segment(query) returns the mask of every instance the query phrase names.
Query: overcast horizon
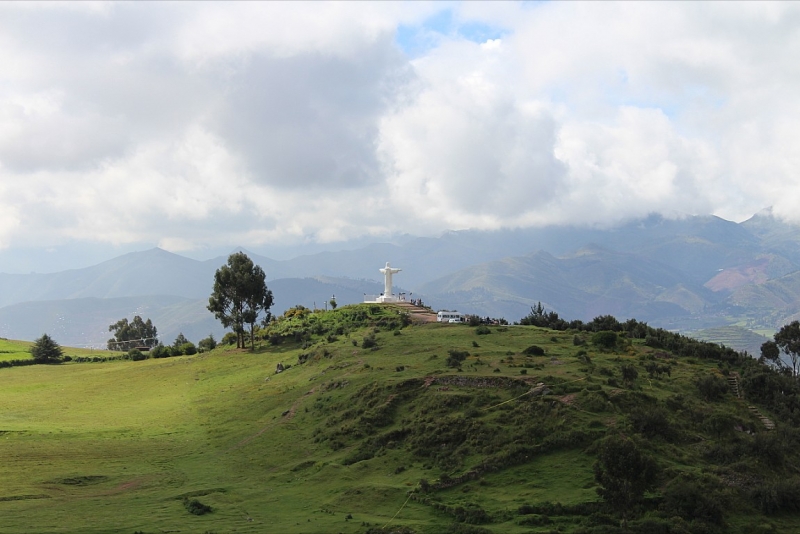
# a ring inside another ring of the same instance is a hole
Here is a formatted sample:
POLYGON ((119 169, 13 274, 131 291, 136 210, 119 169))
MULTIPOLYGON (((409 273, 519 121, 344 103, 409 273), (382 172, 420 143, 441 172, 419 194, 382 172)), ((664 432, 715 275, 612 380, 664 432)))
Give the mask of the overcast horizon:
POLYGON ((0 271, 49 271, 91 264, 129 251, 157 247, 191 257, 207 258, 234 247, 290 253, 340 247, 405 235, 439 235, 446 230, 511 228, 561 224, 613 226, 644 215, 715 215, 737 223, 770 206, 777 217, 798 223, 800 99, 796 90, 800 67, 800 4, 747 2, 682 3, 480 2, 387 3, 168 2, 5 2, 0 11, 0 271))

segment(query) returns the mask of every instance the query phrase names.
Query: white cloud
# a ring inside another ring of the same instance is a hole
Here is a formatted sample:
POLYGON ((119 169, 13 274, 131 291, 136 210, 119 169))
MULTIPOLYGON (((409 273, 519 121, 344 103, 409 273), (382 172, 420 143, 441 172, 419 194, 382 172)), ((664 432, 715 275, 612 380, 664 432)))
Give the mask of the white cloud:
POLYGON ((385 118, 381 128, 381 153, 386 164, 389 183, 396 201, 427 222, 441 221, 459 227, 479 225, 493 227, 513 221, 526 212, 542 206, 558 193, 563 177, 564 166, 554 157, 555 123, 547 107, 534 100, 526 101, 517 98, 509 79, 514 76, 498 46, 484 46, 465 41, 448 44, 414 65, 421 80, 412 101, 385 118))
POLYGON ((0 203, 0 246, 49 245, 64 239, 114 243, 161 243, 176 250, 222 245, 330 241, 395 232, 435 233, 451 228, 512 226, 568 222, 610 224, 653 211, 711 213, 740 220, 770 204, 784 217, 797 219, 800 113, 796 59, 800 54, 800 6, 792 3, 417 3, 216 3, 90 3, 0 4, 0 203), (399 26, 419 29, 420 53, 409 60, 392 41, 399 26), (452 31, 459 26, 496 28, 501 33, 472 43, 479 31, 452 31), (436 19, 449 11, 446 31, 437 35, 436 19))

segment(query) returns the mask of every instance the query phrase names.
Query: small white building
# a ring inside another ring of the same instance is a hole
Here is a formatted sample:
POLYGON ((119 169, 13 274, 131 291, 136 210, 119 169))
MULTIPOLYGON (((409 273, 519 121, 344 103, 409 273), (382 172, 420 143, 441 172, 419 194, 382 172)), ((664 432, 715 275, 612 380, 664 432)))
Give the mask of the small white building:
POLYGON ((464 322, 465 318, 464 314, 459 313, 455 311, 439 311, 437 314, 437 322, 452 323, 460 323, 464 322))

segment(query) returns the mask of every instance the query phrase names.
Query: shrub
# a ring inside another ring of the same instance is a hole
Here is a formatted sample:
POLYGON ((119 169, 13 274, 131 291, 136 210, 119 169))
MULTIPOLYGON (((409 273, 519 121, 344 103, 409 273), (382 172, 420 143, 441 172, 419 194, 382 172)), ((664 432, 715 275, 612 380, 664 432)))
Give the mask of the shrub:
POLYGON ((773 514, 779 512, 797 512, 800 508, 800 480, 797 476, 787 479, 778 479, 765 481, 755 487, 751 492, 751 497, 760 510, 766 514, 773 514))
MULTIPOLYGON (((491 530, 485 528, 463 523, 455 523, 448 528, 446 532, 448 534, 492 534, 491 530)), ((457 510, 456 515, 457 519, 461 518, 460 517, 457 510)))
POLYGON ((197 353, 197 349, 195 345, 191 342, 186 342, 180 346, 180 349, 183 355, 193 355, 197 353))
POLYGON ((524 354, 534 356, 543 356, 545 353, 544 349, 536 345, 531 345, 522 351, 524 354))
POLYGON ((211 507, 202 503, 195 499, 191 499, 185 498, 183 502, 184 506, 189 513, 196 515, 203 515, 212 511, 211 507))
POLYGON ((703 427, 718 440, 733 433, 735 422, 733 418, 727 414, 715 413, 706 418, 703 427))
POLYGON ((206 338, 200 340, 198 344, 198 350, 201 352, 207 352, 212 350, 217 347, 217 343, 212 334, 211 334, 206 338))
POLYGON ((675 434, 668 416, 668 412, 663 408, 658 406, 651 406, 644 408, 636 408, 630 412, 629 419, 634 430, 648 438, 653 438, 659 436, 667 440, 671 439, 675 434))
POLYGON ((632 440, 621 436, 610 435, 599 443, 598 460, 594 465, 595 479, 601 487, 596 490, 606 504, 622 516, 624 529, 629 515, 643 499, 645 492, 654 486, 657 474, 657 467, 654 461, 640 450, 632 440))
POLYGON ((638 377, 638 372, 633 364, 625 364, 620 367, 623 381, 629 386, 633 384, 638 377))
POLYGON ((377 340, 373 332, 364 337, 362 344, 362 348, 368 349, 372 348, 377 347, 377 340))
POLYGON ((581 408, 590 412, 597 413, 607 411, 611 408, 610 404, 602 394, 595 392, 584 391, 581 395, 579 403, 581 408))
POLYGON ((485 325, 480 325, 475 329, 475 333, 478 335, 486 335, 491 333, 491 329, 487 328, 489 327, 485 325))
POLYGON ((127 354, 129 359, 135 361, 141 361, 147 359, 148 356, 137 349, 130 349, 127 354))
POLYGON ((776 468, 781 467, 784 463, 786 458, 788 446, 778 433, 774 432, 759 432, 755 437, 750 447, 752 454, 758 457, 771 467, 776 468))
POLYGON ((223 337, 221 341, 221 343, 229 345, 233 345, 237 343, 237 337, 236 333, 232 332, 227 332, 223 337))
POLYGON ((709 374, 699 378, 694 382, 703 397, 707 401, 712 401, 721 400, 727 392, 729 388, 727 382, 722 378, 716 375, 709 374))
POLYGON ((171 356, 171 351, 166 347, 162 344, 159 343, 157 346, 150 350, 150 356, 153 358, 166 358, 171 356))
POLYGON ((461 366, 461 364, 470 354, 466 351, 461 351, 454 349, 450 349, 448 352, 449 355, 445 362, 448 367, 456 368, 461 366))
POLYGON ((610 331, 600 331, 593 334, 591 339, 593 344, 603 349, 610 350, 614 349, 617 345, 618 341, 618 336, 616 332, 610 331))
POLYGON ((710 479, 699 479, 692 475, 684 473, 671 480, 664 489, 662 502, 660 508, 671 516, 678 516, 688 521, 700 521, 716 525, 723 525, 723 508, 717 488, 719 484, 710 479))

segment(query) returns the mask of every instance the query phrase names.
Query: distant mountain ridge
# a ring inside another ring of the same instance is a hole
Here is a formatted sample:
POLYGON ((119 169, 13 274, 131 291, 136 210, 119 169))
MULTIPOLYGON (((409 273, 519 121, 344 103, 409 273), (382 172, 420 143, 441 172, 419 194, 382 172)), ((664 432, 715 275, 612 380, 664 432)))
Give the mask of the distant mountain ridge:
MULTIPOLYGON (((286 260, 275 260, 246 251, 251 258, 264 269, 277 300, 273 311, 278 314, 294 304, 323 307, 334 293, 340 304, 361 301, 364 294, 377 294, 382 288, 380 269, 387 261, 403 270, 395 277, 396 288, 435 307, 518 320, 538 301, 567 318, 590 319, 602 313, 648 321, 654 325, 686 331, 729 325, 733 320, 759 330, 776 329, 788 319, 800 316, 800 227, 782 222, 767 210, 740 224, 712 216, 694 216, 675 219, 654 215, 610 229, 567 226, 489 231, 466 230, 447 233, 438 238, 406 237, 400 243, 375 243, 357 249, 315 253, 286 260)), ((18 312, 22 303, 47 302, 68 312, 76 299, 135 299, 171 310, 186 320, 174 322, 174 329, 207 329, 214 321, 203 313, 215 270, 226 262, 227 255, 200 262, 158 248, 126 254, 90 267, 47 274, 0 274, 0 336, 30 338, 27 330, 4 329, 2 316, 18 312), (173 306, 186 306, 179 312, 173 306)), ((50 325, 41 323, 36 332, 50 325)))

